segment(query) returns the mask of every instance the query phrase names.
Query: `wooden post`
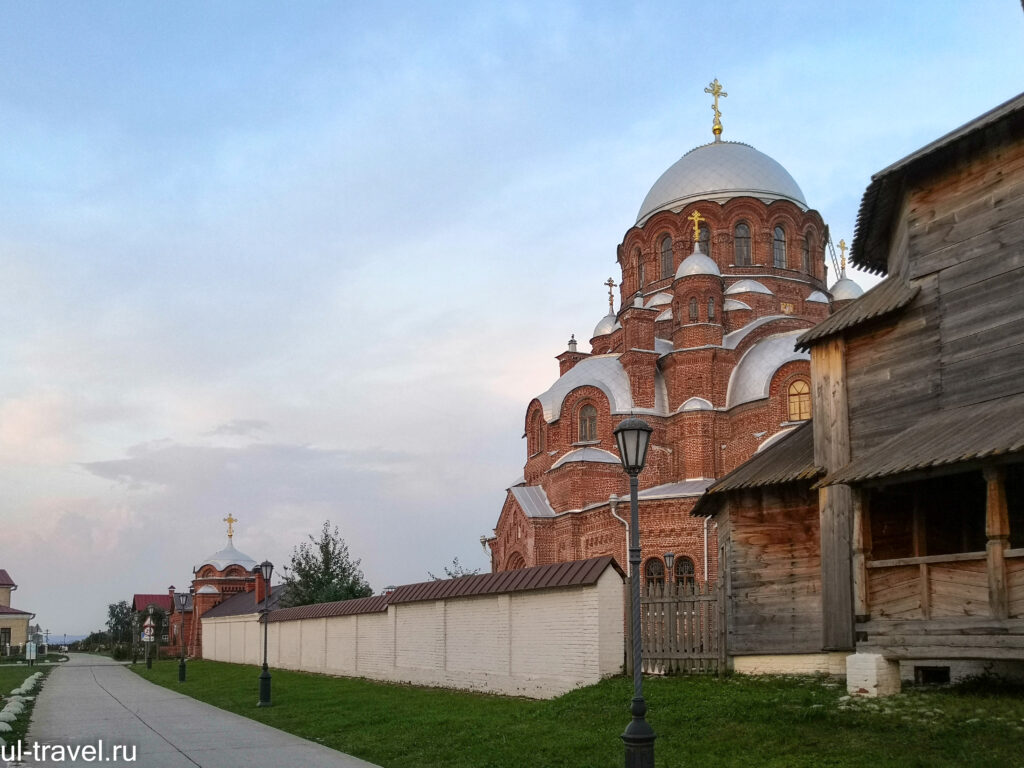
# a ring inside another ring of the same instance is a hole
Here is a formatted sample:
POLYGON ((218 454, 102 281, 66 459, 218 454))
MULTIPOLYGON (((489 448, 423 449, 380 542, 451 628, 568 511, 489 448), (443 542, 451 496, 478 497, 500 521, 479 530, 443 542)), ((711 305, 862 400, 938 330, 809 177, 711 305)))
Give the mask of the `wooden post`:
POLYGON ((1009 545, 1009 531, 1008 512, 1005 487, 1005 470, 1001 467, 991 467, 983 470, 987 485, 986 524, 987 548, 987 565, 990 609, 994 619, 1007 619, 1009 614, 1005 552, 1009 545))
POLYGON ((872 547, 870 513, 868 490, 857 490, 853 496, 853 533, 854 537, 853 574, 855 616, 856 620, 861 622, 870 620, 870 607, 868 583, 867 563, 871 558, 872 547))

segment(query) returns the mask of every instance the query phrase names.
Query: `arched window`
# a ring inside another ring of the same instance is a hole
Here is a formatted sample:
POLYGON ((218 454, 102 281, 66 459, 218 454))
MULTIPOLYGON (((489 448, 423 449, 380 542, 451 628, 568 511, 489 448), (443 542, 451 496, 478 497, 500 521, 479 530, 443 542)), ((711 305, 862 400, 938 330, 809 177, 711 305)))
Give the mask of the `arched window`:
POLYGON ((701 252, 710 257, 711 257, 711 252, 710 229, 706 224, 701 224, 699 230, 699 240, 701 252))
POLYGON ((802 249, 802 272, 810 274, 811 270, 810 266, 811 262, 811 238, 810 234, 806 234, 803 240, 802 249))
POLYGON ((708 299, 707 312, 708 320, 712 322, 715 318, 715 301, 713 297, 708 299))
POLYGON ((588 404, 583 407, 579 413, 579 428, 578 433, 580 442, 593 441, 597 440, 597 412, 595 407, 588 404))
POLYGON ((525 562, 523 557, 520 553, 516 552, 507 559, 505 570, 515 570, 525 568, 525 562))
POLYGON ((661 560, 657 558, 649 558, 645 564, 644 569, 645 580, 647 584, 656 584, 663 585, 665 581, 664 566, 661 560))
POLYGON ((695 581, 695 566, 693 560, 685 556, 678 556, 675 561, 674 567, 676 584, 693 588, 695 581))
POLYGON ((750 230, 748 225, 744 222, 740 222, 735 226, 734 235, 734 261, 736 266, 747 266, 751 265, 750 237, 750 230))
POLYGON ((641 251, 637 248, 636 253, 636 269, 638 285, 638 290, 643 288, 645 285, 645 273, 642 255, 641 251))
POLYGON ((789 421, 793 422, 810 419, 811 415, 810 391, 808 383, 803 380, 797 380, 790 385, 788 392, 788 407, 789 421))
POLYGON ((672 238, 667 235, 661 241, 660 245, 661 261, 661 279, 672 277, 673 273, 673 265, 672 238))
POLYGON ((698 320, 698 302, 696 297, 691 297, 689 301, 689 317, 690 321, 694 322, 698 320))
POLYGON ((535 411, 529 420, 529 424, 527 432, 528 450, 530 457, 540 451, 540 433, 541 429, 540 422, 540 411, 535 411))
POLYGON ((780 226, 774 227, 773 252, 773 263, 776 268, 786 268, 787 264, 786 257, 786 242, 784 229, 780 226))

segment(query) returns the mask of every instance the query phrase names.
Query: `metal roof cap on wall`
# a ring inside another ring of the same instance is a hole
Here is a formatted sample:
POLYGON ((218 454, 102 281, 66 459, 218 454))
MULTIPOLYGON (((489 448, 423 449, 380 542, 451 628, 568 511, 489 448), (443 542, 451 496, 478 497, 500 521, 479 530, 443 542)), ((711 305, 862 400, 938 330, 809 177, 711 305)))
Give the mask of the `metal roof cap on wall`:
POLYGON ((268 622, 289 621, 293 620, 323 618, 339 616, 386 612, 389 601, 389 595, 378 595, 369 597, 292 607, 275 610, 268 615, 268 622))

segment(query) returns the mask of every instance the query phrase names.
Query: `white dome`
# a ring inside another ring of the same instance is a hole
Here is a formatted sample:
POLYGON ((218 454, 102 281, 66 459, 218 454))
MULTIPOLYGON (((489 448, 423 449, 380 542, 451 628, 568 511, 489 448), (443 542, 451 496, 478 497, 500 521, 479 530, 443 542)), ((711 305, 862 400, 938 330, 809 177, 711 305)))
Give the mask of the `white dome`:
POLYGON ((672 295, 665 292, 660 292, 656 294, 648 301, 646 306, 649 308, 670 304, 672 300, 672 295))
POLYGON ((723 311, 751 310, 750 306, 744 302, 732 299, 726 299, 723 304, 723 311))
POLYGON ((608 314, 600 320, 596 326, 592 335, 592 338, 594 338, 606 335, 612 331, 614 326, 616 323, 616 316, 613 314, 608 314))
POLYGON ((781 199, 791 201, 806 210, 807 205, 802 192, 793 178, 778 162, 748 145, 736 142, 713 142, 691 150, 662 174, 645 197, 637 218, 638 226, 655 213, 664 210, 679 210, 689 203, 699 200, 711 200, 723 202, 736 197, 749 196, 768 201, 781 199))
POLYGON ((741 404, 768 397, 771 380, 777 370, 788 362, 802 360, 810 361, 809 353, 795 350, 796 339, 807 329, 798 329, 767 337, 756 342, 745 352, 731 374, 728 386, 726 407, 730 409, 741 404))
POLYGON ((741 279, 725 290, 725 295, 735 295, 743 293, 759 293, 773 296, 773 292, 762 283, 756 280, 750 279, 741 279))
POLYGON ((690 398, 681 405, 677 412, 683 412, 698 411, 713 410, 713 404, 705 398, 695 396, 690 398))
POLYGON ((825 294, 820 291, 815 290, 806 300, 806 302, 823 303, 828 303, 828 298, 825 294))
POLYGON ((854 281, 846 277, 841 277, 830 289, 834 301, 849 300, 859 298, 864 292, 862 288, 854 281))
POLYGON ((695 249, 693 253, 683 260, 676 272, 675 277, 677 279, 684 277, 698 275, 711 275, 720 276, 721 272, 715 262, 698 249, 695 249))
POLYGON ((227 546, 223 549, 203 560, 196 568, 197 572, 202 567, 206 565, 212 565, 216 570, 221 571, 225 570, 229 565, 240 565, 249 572, 258 564, 256 560, 236 549, 233 545, 232 541, 229 539, 227 546))

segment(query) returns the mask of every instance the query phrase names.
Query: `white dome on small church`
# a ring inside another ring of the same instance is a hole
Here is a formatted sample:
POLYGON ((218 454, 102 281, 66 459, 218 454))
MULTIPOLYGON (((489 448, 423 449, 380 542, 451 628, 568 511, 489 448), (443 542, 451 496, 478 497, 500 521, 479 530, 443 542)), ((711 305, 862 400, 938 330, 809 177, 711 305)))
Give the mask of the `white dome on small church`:
POLYGON ((598 337, 611 333, 616 323, 616 316, 610 313, 602 318, 596 326, 592 335, 592 339, 598 337))
POLYGON ((251 557, 235 548, 230 537, 227 546, 221 550, 207 557, 196 566, 196 571, 206 565, 212 565, 217 571, 222 571, 231 565, 239 565, 248 571, 258 565, 257 561, 251 557))
POLYGON ((695 248, 694 252, 682 261, 674 277, 678 279, 689 276, 702 275, 709 275, 720 276, 721 272, 716 263, 697 248, 695 248))
POLYGON ((838 280, 830 289, 834 301, 839 301, 855 299, 863 295, 864 291, 856 282, 851 279, 844 276, 838 280))
POLYGON ((699 200, 723 202, 736 197, 749 196, 768 202, 775 200, 789 200, 804 210, 808 208, 803 193, 793 178, 780 163, 750 146, 739 142, 716 141, 691 150, 662 174, 649 191, 640 208, 636 224, 640 225, 656 212, 667 210, 680 210, 689 203, 699 200))

